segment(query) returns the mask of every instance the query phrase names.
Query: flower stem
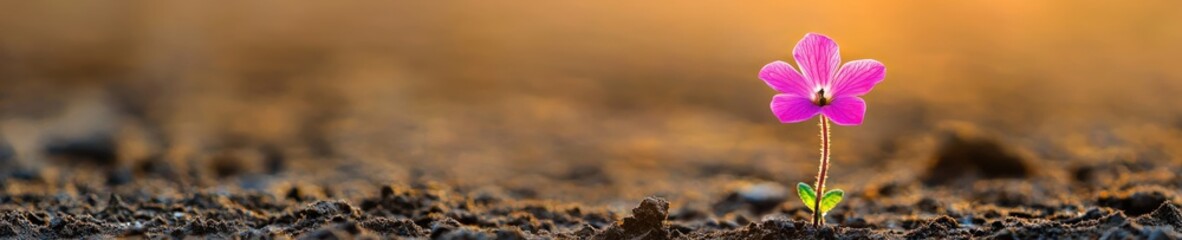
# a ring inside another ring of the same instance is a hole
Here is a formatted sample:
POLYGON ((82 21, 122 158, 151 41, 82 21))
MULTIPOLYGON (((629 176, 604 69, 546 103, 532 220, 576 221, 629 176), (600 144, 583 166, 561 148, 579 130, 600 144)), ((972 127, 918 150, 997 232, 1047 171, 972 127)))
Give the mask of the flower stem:
POLYGON ((824 189, 828 168, 830 155, 829 136, 829 125, 827 117, 823 115, 819 116, 820 123, 819 123, 821 134, 820 132, 821 142, 821 156, 819 170, 815 187, 816 193, 814 207, 814 217, 812 222, 815 228, 824 224, 824 218, 820 205, 825 190, 824 189))

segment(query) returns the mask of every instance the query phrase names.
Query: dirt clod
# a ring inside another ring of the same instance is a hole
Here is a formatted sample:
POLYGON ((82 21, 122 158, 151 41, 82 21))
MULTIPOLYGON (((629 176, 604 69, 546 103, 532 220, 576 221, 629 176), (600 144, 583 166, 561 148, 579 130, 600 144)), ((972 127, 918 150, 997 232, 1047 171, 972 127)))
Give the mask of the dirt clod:
POLYGON ((427 231, 418 226, 412 221, 405 219, 394 220, 386 218, 376 218, 362 222, 361 226, 376 232, 384 234, 389 234, 397 236, 410 237, 421 237, 426 236, 427 231))
POLYGON ((929 221, 921 227, 914 230, 905 236, 907 239, 926 239, 942 237, 959 238, 965 238, 969 233, 963 229, 959 229, 959 225, 956 220, 946 216, 944 216, 929 221))
POLYGON ((994 137, 987 135, 980 130, 968 125, 958 125, 949 128, 942 135, 942 140, 932 163, 923 177, 924 183, 929 185, 950 183, 960 179, 968 179, 1023 178, 1033 174, 1034 170, 1030 165, 1028 159, 1024 159, 1020 154, 994 137))
POLYGON ((1142 225, 1163 226, 1171 226, 1177 229, 1182 229, 1182 211, 1177 206, 1170 202, 1168 201, 1162 203, 1159 207, 1149 214, 1143 216, 1136 221, 1142 225))
POLYGON ((1101 197, 1098 201, 1099 205, 1113 208, 1121 210, 1130 216, 1138 216, 1152 212, 1168 202, 1169 198, 1166 194, 1156 191, 1143 192, 1139 191, 1128 194, 1121 196, 1107 196, 1101 197))
POLYGON ((633 216, 624 218, 622 222, 608 229, 600 237, 606 239, 647 239, 651 240, 660 239, 670 239, 669 233, 664 226, 664 222, 668 214, 669 203, 662 199, 650 197, 643 200, 640 205, 632 210, 633 216))

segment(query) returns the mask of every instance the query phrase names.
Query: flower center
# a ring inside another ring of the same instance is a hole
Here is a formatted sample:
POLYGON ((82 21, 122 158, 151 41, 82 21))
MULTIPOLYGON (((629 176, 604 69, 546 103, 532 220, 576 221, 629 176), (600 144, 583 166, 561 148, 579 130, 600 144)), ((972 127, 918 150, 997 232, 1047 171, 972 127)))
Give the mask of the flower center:
POLYGON ((828 105, 831 101, 831 99, 826 98, 825 91, 825 89, 820 89, 815 95, 813 99, 814 103, 819 106, 824 106, 828 105))

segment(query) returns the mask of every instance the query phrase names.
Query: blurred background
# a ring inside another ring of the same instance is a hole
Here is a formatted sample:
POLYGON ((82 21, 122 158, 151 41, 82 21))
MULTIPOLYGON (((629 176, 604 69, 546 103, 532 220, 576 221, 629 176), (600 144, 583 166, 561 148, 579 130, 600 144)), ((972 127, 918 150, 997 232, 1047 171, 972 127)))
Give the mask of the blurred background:
POLYGON ((914 180, 939 159, 948 134, 971 130, 1035 166, 1046 166, 1041 176, 1072 175, 1066 166, 1103 165, 1114 159, 1146 159, 1169 162, 1182 161, 1182 74, 1177 57, 1182 55, 1182 3, 1167 0, 1120 3, 1109 1, 768 1, 738 5, 718 1, 593 2, 582 1, 265 1, 2 1, 0 19, 0 155, 8 194, 108 189, 165 193, 214 188, 274 191, 294 185, 320 186, 324 195, 372 194, 375 184, 432 184, 467 191, 493 192, 519 198, 631 205, 647 194, 711 202, 733 189, 755 185, 776 188, 813 180, 817 155, 816 123, 781 125, 767 108, 773 92, 755 75, 769 61, 791 60, 791 49, 806 32, 824 33, 839 42, 843 60, 877 58, 888 67, 887 79, 866 97, 869 107, 864 126, 835 128, 831 186, 859 191, 877 182, 914 180))

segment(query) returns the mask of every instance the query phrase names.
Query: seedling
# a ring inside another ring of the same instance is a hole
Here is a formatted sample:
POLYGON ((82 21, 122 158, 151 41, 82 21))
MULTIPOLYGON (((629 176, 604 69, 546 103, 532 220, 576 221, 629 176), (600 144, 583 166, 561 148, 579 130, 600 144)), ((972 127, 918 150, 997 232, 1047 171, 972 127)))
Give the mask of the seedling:
POLYGON ((824 190, 829 167, 830 151, 830 131, 829 122, 843 126, 856 126, 862 124, 867 105, 860 96, 864 95, 885 78, 885 65, 873 59, 854 60, 839 66, 841 61, 838 45, 830 38, 820 34, 810 33, 797 43, 793 51, 793 56, 800 70, 783 61, 775 61, 764 66, 758 75, 769 86, 780 93, 774 96, 770 105, 772 112, 783 123, 793 123, 802 122, 819 115, 821 154, 818 174, 814 187, 802 182, 797 185, 798 195, 808 208, 814 213, 812 221, 814 226, 823 226, 825 213, 834 208, 843 198, 844 193, 841 189, 824 190), (818 192, 823 192, 820 198, 816 197, 818 192))

